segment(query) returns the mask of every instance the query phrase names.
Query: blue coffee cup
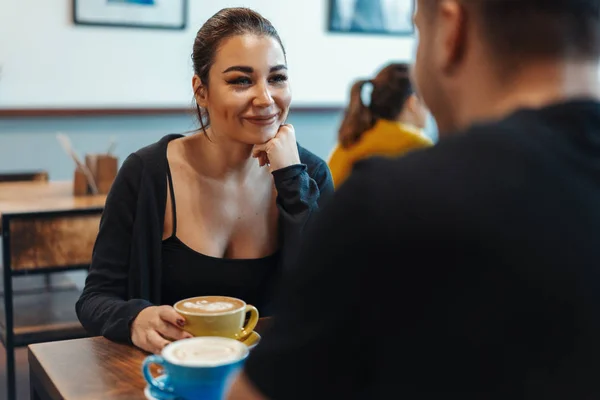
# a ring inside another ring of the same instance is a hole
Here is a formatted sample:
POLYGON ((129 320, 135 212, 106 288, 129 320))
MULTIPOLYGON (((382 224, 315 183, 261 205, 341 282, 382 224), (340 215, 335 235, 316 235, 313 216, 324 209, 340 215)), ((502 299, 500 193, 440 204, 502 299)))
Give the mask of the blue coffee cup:
POLYGON ((187 399, 222 400, 232 380, 243 365, 249 353, 248 346, 234 339, 219 337, 194 337, 173 342, 165 347, 160 355, 150 355, 143 361, 142 372, 146 381, 153 390, 166 395, 165 397, 173 395, 187 399), (164 374, 160 379, 151 375, 150 368, 152 364, 160 365, 164 370, 164 374))

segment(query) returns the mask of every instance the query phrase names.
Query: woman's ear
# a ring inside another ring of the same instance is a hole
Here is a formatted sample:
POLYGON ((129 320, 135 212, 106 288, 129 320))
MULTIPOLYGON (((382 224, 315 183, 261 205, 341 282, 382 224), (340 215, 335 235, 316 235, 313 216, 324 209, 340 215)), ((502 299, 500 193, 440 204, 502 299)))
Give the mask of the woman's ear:
POLYGON ((201 107, 206 108, 208 103, 207 98, 207 93, 206 86, 202 82, 200 78, 195 74, 192 80, 193 91, 195 99, 197 104, 201 107))

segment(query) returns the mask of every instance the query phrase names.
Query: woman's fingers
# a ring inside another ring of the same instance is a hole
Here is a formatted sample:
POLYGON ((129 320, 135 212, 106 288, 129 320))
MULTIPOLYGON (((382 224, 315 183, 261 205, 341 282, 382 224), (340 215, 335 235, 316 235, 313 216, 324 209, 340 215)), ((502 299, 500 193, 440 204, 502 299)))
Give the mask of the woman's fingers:
POLYGON ((178 340, 193 337, 182 329, 185 325, 185 320, 181 315, 177 313, 173 307, 169 306, 161 306, 158 310, 159 321, 155 321, 155 329, 165 338, 173 340, 178 340))
POLYGON ((269 159, 267 153, 264 151, 256 152, 256 154, 253 150, 253 157, 258 159, 259 166, 269 165, 269 159))
POLYGON ((165 321, 161 321, 158 326, 156 330, 161 335, 165 338, 173 340, 177 340, 194 337, 192 335, 185 331, 165 321))
POLYGON ((185 326, 185 319, 181 315, 177 313, 173 307, 164 305, 166 306, 160 306, 158 310, 158 315, 161 320, 182 328, 185 326))
POLYGON ((260 166, 268 165, 269 163, 268 155, 267 154, 263 152, 260 156, 260 166))
POLYGON ((153 330, 149 330, 146 335, 147 343, 145 350, 149 351, 155 354, 160 354, 163 348, 170 343, 170 342, 160 335, 157 331, 153 330))
POLYGON ((256 158, 260 156, 260 154, 265 153, 267 150, 266 145, 268 144, 261 144, 259 145, 254 145, 252 152, 252 157, 256 158))

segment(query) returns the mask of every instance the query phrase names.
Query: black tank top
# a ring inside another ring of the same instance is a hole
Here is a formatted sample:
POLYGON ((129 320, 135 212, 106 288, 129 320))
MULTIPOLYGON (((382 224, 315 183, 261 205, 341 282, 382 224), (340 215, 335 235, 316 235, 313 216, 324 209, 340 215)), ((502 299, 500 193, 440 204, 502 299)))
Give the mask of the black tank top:
POLYGON ((170 169, 167 165, 167 175, 171 198, 173 227, 172 236, 162 241, 162 303, 171 305, 184 298, 207 295, 221 295, 239 298, 257 307, 262 316, 268 314, 268 304, 272 296, 279 258, 279 252, 266 257, 255 259, 232 259, 211 257, 200 253, 190 248, 177 237, 177 222, 176 205, 170 169))

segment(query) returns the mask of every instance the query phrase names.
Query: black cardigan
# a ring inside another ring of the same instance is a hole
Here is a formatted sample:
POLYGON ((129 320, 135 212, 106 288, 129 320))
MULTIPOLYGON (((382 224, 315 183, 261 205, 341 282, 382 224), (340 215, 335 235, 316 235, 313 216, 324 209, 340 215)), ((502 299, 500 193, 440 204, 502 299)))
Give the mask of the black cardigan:
MULTIPOLYGON (((132 154, 124 161, 108 195, 93 252, 92 261, 83 292, 76 305, 77 316, 90 335, 102 335, 114 341, 131 343, 130 325, 140 311, 149 306, 161 304, 161 252, 165 210, 166 206, 167 148, 168 142, 183 135, 167 135, 159 141, 132 154)), ((274 181, 277 191, 277 204, 279 211, 279 239, 281 252, 280 271, 295 259, 302 232, 307 221, 323 202, 333 194, 333 185, 329 169, 323 160, 298 145, 301 164, 273 172, 274 181)))

